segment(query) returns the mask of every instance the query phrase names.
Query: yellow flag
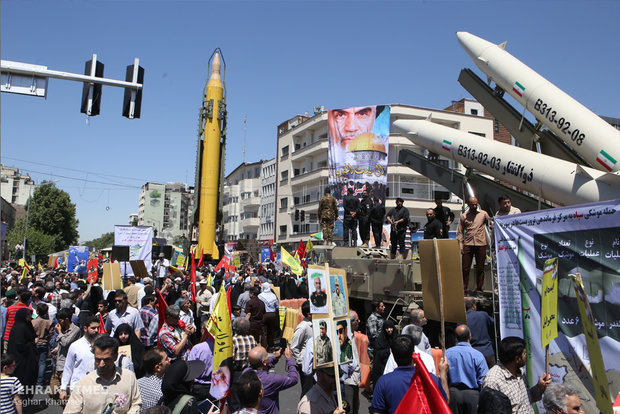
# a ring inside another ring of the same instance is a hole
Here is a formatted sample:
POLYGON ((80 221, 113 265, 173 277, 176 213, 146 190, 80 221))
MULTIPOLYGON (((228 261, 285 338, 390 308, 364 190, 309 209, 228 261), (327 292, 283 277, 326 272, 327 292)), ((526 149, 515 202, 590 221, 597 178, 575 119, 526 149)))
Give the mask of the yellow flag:
POLYGON ((207 329, 214 341, 213 359, 212 372, 216 372, 222 362, 233 355, 233 345, 232 340, 233 336, 231 324, 230 312, 228 308, 228 304, 226 291, 224 287, 224 283, 222 283, 213 311, 207 323, 207 329))
POLYGON ((307 253, 313 250, 314 248, 313 244, 311 240, 310 239, 306 245, 306 253, 307 253))
POLYGON ((22 258, 20 258, 18 262, 18 265, 21 267, 23 267, 25 262, 26 261, 22 258))
POLYGON ((39 271, 43 271, 44 270, 41 264, 39 263, 37 264, 38 268, 39 271))
POLYGON ((301 275, 303 270, 299 262, 292 256, 282 247, 281 248, 281 260, 282 264, 286 264, 290 267, 291 271, 299 276, 301 275))
POLYGON ((542 283, 541 316, 541 329, 542 347, 546 347, 554 339, 558 336, 558 332, 557 328, 558 324, 557 317, 558 303, 558 285, 557 281, 558 273, 558 258, 552 258, 545 261, 542 283))

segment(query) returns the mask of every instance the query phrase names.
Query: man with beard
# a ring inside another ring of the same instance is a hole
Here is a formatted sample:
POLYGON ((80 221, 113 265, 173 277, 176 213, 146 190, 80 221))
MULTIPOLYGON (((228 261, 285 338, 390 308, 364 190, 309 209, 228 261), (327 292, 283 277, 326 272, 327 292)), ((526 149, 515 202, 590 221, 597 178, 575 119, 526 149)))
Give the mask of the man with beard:
POLYGON ((355 247, 357 243, 357 232, 358 214, 360 207, 360 200, 354 195, 354 191, 351 187, 347 189, 347 194, 343 199, 344 214, 343 221, 343 231, 344 229, 343 239, 345 247, 355 247))
POLYGON ((360 236, 362 243, 361 247, 368 247, 370 238, 370 219, 369 217, 373 202, 369 195, 368 191, 365 188, 362 193, 362 197, 360 201, 360 205, 358 213, 359 226, 359 230, 360 236))
POLYGON ((405 259, 407 254, 405 244, 405 239, 407 227, 409 223, 409 210, 403 206, 404 202, 402 198, 398 197, 396 200, 396 206, 389 211, 386 218, 391 227, 390 241, 391 243, 391 259, 396 257, 397 246, 401 256, 401 259, 405 259))
POLYGON ((374 195, 372 198, 373 203, 370 209, 369 214, 369 219, 371 226, 376 249, 377 248, 381 248, 382 244, 382 240, 383 226, 384 221, 386 212, 384 204, 374 195))
POLYGON ((335 282, 334 290, 332 293, 332 310, 334 316, 344 316, 347 312, 346 301, 342 292, 340 289, 340 283, 337 276, 335 282))
POLYGON ((319 275, 315 276, 313 281, 315 289, 310 298, 313 305, 318 308, 325 306, 327 301, 327 297, 326 293, 322 289, 321 277, 319 275))
POLYGON ((351 361, 353 358, 353 354, 351 342, 348 336, 348 325, 346 320, 341 320, 337 322, 337 332, 338 338, 340 345, 340 354, 339 363, 343 363, 346 361, 351 361))
POLYGON ((537 384, 530 388, 527 386, 527 379, 523 372, 523 368, 527 361, 525 342, 523 339, 516 337, 506 337, 499 344, 498 349, 499 363, 494 366, 489 370, 482 383, 482 389, 487 387, 503 393, 510 399, 512 406, 512 412, 518 414, 534 414, 532 404, 541 399, 543 394, 547 387, 551 382, 551 375, 545 374, 539 378, 537 384))

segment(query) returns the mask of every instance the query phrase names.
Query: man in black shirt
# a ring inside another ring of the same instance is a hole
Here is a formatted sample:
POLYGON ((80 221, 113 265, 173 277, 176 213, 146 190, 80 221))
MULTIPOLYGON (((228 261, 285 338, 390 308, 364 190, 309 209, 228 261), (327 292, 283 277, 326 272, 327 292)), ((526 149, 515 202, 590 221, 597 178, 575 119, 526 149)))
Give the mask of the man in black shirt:
POLYGON ((362 193, 362 198, 360 202, 360 208, 358 213, 359 225, 359 229, 360 237, 362 241, 362 247, 368 247, 370 232, 370 221, 369 216, 373 203, 366 189, 362 193))
POLYGON ((360 206, 360 202, 358 198, 353 195, 353 189, 348 187, 347 192, 348 193, 343 200, 344 213, 343 226, 344 235, 343 236, 344 246, 350 246, 355 247, 357 242, 357 216, 360 206))
POLYGON ((426 209, 426 216, 428 220, 424 227, 424 239, 443 238, 443 231, 444 227, 442 222, 435 218, 435 213, 434 209, 426 209))
POLYGON ((442 205, 443 200, 437 197, 435 201, 436 205, 434 209, 436 219, 443 223, 443 231, 442 238, 449 238, 449 230, 450 226, 454 220, 455 216, 451 211, 450 208, 446 207, 442 205))
POLYGON ((385 207, 383 203, 381 203, 377 197, 373 195, 372 199, 373 203, 369 213, 369 220, 371 224, 373 236, 375 243, 375 247, 380 248, 382 240, 383 225, 385 216, 385 207))
POLYGON ((391 232, 390 236, 391 246, 391 257, 395 259, 397 247, 397 245, 402 259, 406 258, 406 254, 405 239, 407 227, 409 223, 409 211, 403 206, 404 200, 400 197, 396 199, 396 207, 391 209, 388 213, 386 219, 391 225, 391 232))

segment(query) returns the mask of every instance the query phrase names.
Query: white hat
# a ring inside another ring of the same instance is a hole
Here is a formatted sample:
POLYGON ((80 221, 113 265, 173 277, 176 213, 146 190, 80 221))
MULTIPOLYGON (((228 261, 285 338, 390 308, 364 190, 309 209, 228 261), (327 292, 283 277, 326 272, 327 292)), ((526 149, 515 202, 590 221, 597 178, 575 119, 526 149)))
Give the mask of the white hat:
POLYGON ((205 279, 203 279, 199 281, 199 284, 208 284, 208 281, 205 279))

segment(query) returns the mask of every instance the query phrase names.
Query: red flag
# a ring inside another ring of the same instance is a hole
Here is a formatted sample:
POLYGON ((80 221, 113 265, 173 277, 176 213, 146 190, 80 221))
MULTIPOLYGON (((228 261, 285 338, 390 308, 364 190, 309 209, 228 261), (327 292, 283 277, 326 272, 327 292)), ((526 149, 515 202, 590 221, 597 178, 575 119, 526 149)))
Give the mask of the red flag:
POLYGON ((98 333, 100 334, 104 333, 103 334, 107 333, 105 328, 105 324, 104 322, 101 314, 99 314, 99 326, 98 333))
POLYGON ((229 265, 229 260, 228 256, 224 256, 215 268, 215 272, 218 272, 223 266, 225 270, 227 270, 229 265))
POLYGON ((97 280, 98 274, 98 268, 97 259, 92 259, 88 261, 88 275, 87 280, 90 284, 91 280, 92 280, 94 284, 97 280))
POLYGON ((203 249, 201 249, 201 253, 199 258, 198 265, 196 266, 200 267, 204 265, 204 260, 203 262, 204 258, 203 249))
POLYGON ((158 334, 161 329, 162 326, 165 321, 165 310, 168 306, 164 299, 164 298, 159 289, 156 289, 157 306, 158 310, 158 334))
POLYGON ((306 247, 302 239, 300 241, 297 252, 301 263, 304 268, 306 267, 306 247))
POLYGON ((275 263, 275 252, 274 254, 272 247, 273 241, 271 238, 269 241, 270 257, 270 261, 271 263, 275 263))
POLYGON ((190 274, 191 282, 191 291, 193 300, 196 301, 196 266, 193 253, 191 253, 191 270, 190 274))
POLYGON ((448 405, 442 395, 420 357, 417 353, 413 353, 413 359, 415 363, 415 371, 410 383, 410 387, 393 414, 450 414, 451 412, 448 405))
POLYGON ((258 269, 256 273, 258 275, 260 275, 263 270, 262 264, 260 264, 258 269))
POLYGON ((226 294, 228 309, 229 314, 233 313, 232 312, 231 301, 231 293, 232 285, 229 285, 228 290, 227 288, 226 294))

